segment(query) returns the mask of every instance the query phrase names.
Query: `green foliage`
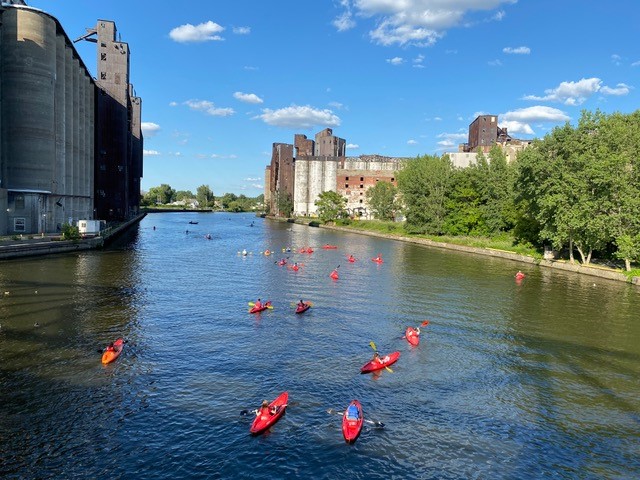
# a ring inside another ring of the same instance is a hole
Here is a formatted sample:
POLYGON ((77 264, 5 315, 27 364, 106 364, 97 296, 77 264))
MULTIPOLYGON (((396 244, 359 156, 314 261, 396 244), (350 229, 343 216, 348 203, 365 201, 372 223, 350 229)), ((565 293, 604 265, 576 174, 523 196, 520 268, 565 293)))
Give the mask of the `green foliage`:
POLYGON ((61 228, 62 238, 65 240, 76 240, 81 238, 78 226, 71 225, 67 223, 64 223, 61 228))
POLYGON ((276 204, 277 212, 280 216, 290 217, 293 211, 293 201, 290 194, 282 192, 278 196, 276 204))
POLYGON ((175 200, 178 201, 187 201, 192 199, 195 198, 194 194, 189 190, 181 190, 175 192, 175 200))
POLYGON ((143 199, 145 205, 153 205, 160 204, 164 205, 175 201, 175 191, 167 184, 162 184, 159 186, 150 188, 148 192, 144 195, 143 199))
POLYGON ((413 233, 422 233, 439 234, 443 232, 446 214, 447 193, 451 186, 453 168, 448 156, 439 157, 426 155, 406 162, 405 166, 398 174, 398 187, 402 195, 405 205, 406 229, 413 233))
POLYGON ((366 195, 368 204, 377 219, 386 220, 393 220, 398 209, 398 203, 396 199, 398 191, 396 187, 392 183, 384 181, 378 181, 375 186, 367 190, 366 195))
POLYGON ((320 219, 326 223, 327 222, 335 221, 336 219, 348 216, 345 209, 347 201, 343 196, 333 191, 327 191, 321 193, 315 203, 317 207, 317 212, 320 219))
POLYGON ((202 185, 197 187, 196 194, 196 199, 201 209, 202 208, 209 208, 215 206, 215 198, 213 192, 208 185, 202 185))

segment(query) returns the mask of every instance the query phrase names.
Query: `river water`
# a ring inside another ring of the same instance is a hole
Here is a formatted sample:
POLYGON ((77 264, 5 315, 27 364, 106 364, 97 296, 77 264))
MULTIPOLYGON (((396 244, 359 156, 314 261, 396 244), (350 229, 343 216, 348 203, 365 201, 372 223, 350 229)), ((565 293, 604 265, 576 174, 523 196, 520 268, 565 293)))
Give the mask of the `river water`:
POLYGON ((0 478, 243 478, 407 479, 639 478, 640 467, 640 292, 637 287, 513 262, 261 219, 247 214, 164 213, 147 215, 128 237, 108 250, 0 262, 0 478), (266 434, 254 438, 248 434, 252 416, 239 414, 286 390, 290 393, 286 415, 266 434), (339 416, 326 410, 342 411, 354 397, 361 401, 366 418, 386 424, 382 429, 367 423, 355 445, 347 445, 342 438, 339 416), (372 357, 371 340, 383 354, 400 350, 401 357, 388 373, 361 375, 358 369, 372 357), (122 335, 128 342, 118 361, 102 366, 99 349, 122 335), (417 348, 401 339, 405 328, 429 320, 417 348), (274 309, 251 316, 247 302, 272 299, 274 309), (303 264, 297 273, 275 264, 282 256, 303 264), (314 254, 279 253, 286 247, 315 246, 314 254), (296 316, 292 301, 312 300, 313 308, 296 316), (513 279, 518 268, 528 275, 521 283, 513 279), (381 266, 369 260, 379 252, 385 261, 381 266), (329 279, 330 272, 338 266, 339 280, 329 279), (326 243, 338 245, 338 250, 321 250, 326 243), (262 256, 264 249, 278 250, 277 255, 262 256), (359 259, 355 264, 345 261, 348 253, 359 259))

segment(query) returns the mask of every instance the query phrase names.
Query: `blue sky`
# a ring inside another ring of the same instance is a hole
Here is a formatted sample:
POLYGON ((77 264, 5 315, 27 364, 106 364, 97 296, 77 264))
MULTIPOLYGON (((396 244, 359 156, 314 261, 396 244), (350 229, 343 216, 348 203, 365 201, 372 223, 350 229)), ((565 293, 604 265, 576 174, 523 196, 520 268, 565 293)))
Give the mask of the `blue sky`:
MULTIPOLYGON (((101 19, 114 20, 122 38, 131 48, 131 78, 137 94, 143 99, 143 126, 145 138, 143 190, 166 182, 177 190, 194 190, 207 183, 217 196, 227 192, 254 196, 263 192, 265 166, 270 162, 272 142, 292 143, 295 132, 312 137, 326 126, 348 142, 347 155, 376 154, 405 157, 454 151, 467 138, 468 126, 478 114, 495 114, 514 138, 538 138, 567 121, 575 124, 582 110, 629 113, 639 108, 640 66, 640 3, 636 0, 601 1, 591 0, 221 0, 107 2, 92 0, 26 0, 29 5, 56 16, 72 41, 101 19)), ((95 44, 80 41, 75 46, 95 77, 95 44)))

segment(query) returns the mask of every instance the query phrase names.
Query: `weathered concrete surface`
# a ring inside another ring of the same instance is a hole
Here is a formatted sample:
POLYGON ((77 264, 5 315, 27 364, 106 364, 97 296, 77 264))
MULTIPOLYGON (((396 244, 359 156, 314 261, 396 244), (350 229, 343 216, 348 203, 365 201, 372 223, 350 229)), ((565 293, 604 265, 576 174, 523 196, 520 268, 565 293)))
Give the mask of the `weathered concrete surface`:
MULTIPOLYGON (((629 283, 627 277, 622 273, 605 267, 593 266, 585 266, 581 264, 572 264, 561 260, 555 261, 545 260, 541 260, 515 253, 496 249, 465 246, 433 241, 428 239, 413 238, 396 235, 353 229, 344 227, 325 225, 321 225, 322 228, 352 233, 356 233, 383 238, 417 244, 432 247, 458 251, 468 253, 502 258, 519 262, 537 265, 612 280, 629 283)), ((640 277, 633 277, 631 283, 640 286, 640 277)))

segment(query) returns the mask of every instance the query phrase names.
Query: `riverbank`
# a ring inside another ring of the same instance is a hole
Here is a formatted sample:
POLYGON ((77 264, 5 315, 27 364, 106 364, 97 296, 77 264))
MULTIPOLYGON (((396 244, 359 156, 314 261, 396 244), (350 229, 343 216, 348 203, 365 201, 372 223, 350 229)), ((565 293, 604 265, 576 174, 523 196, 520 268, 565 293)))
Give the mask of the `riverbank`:
POLYGON ((498 249, 468 246, 442 242, 422 238, 412 237, 395 233, 385 233, 342 226, 320 224, 316 221, 311 223, 308 219, 280 219, 269 216, 267 218, 279 221, 285 221, 337 231, 361 234, 376 237, 406 242, 428 247, 451 250, 478 255, 497 257, 522 263, 557 269, 611 280, 634 284, 640 287, 640 277, 636 276, 629 278, 619 270, 601 266, 593 265, 586 266, 578 263, 571 263, 565 260, 555 260, 543 259, 498 249))
POLYGON ((29 235, 18 235, 0 238, 0 260, 6 259, 64 253, 103 248, 116 239, 133 225, 139 223, 147 214, 142 213, 127 221, 115 224, 102 231, 96 236, 64 241, 59 233, 45 233, 29 235))

